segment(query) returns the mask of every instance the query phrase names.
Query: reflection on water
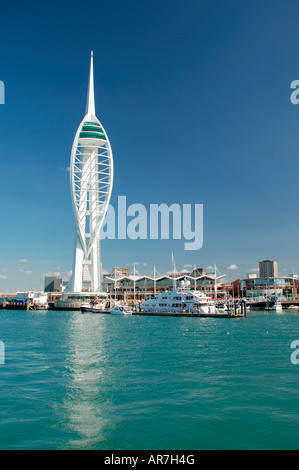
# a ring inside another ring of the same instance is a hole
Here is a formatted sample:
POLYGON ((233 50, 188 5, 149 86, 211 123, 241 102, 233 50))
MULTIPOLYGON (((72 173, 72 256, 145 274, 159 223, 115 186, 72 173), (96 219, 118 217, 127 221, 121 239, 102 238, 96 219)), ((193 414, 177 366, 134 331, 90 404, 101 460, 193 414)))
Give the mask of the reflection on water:
POLYGON ((0 406, 1 426, 0 449, 220 449, 298 449, 298 366, 291 363, 291 342, 298 339, 298 315, 252 312, 244 319, 203 319, 81 314, 77 312, 50 312, 40 315, 36 312, 2 311, 0 315, 1 339, 5 344, 5 363, 0 370, 1 385, 0 406))
POLYGON ((111 416, 108 423, 111 395, 109 391, 111 381, 108 364, 107 347, 105 340, 105 322, 101 315, 87 315, 75 314, 69 318, 68 328, 69 352, 66 361, 66 372, 69 378, 65 383, 66 390, 64 402, 66 425, 74 436, 68 441, 67 448, 95 448, 98 443, 104 440, 104 432, 111 424, 111 416))

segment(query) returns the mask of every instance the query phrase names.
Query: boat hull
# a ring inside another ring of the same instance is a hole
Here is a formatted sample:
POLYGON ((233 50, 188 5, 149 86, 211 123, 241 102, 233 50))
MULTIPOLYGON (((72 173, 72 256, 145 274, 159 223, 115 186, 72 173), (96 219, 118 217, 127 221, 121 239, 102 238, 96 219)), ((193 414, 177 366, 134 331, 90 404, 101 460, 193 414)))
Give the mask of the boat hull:
POLYGON ((104 313, 102 314, 110 313, 110 311, 108 310, 96 308, 90 307, 81 307, 81 313, 88 313, 99 314, 104 313))
POLYGON ((130 310, 115 308, 114 308, 110 310, 110 314, 113 315, 132 315, 133 312, 130 310))

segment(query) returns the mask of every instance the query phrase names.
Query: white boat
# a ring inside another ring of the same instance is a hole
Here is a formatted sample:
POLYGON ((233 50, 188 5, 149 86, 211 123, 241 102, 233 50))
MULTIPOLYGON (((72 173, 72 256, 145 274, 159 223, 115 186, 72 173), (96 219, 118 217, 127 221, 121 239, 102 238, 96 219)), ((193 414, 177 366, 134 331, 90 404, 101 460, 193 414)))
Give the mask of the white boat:
POLYGON ((265 310, 270 311, 274 311, 281 312, 282 310, 282 305, 280 301, 275 301, 274 305, 270 307, 266 307, 265 310))
POLYGON ((47 310, 49 308, 48 304, 43 304, 45 305, 35 305, 35 310, 47 310))
POLYGON ((115 305, 110 311, 111 314, 116 315, 125 315, 132 314, 133 312, 130 308, 124 305, 115 305))
POLYGON ((105 306, 105 302, 98 303, 97 301, 93 301, 89 302, 83 302, 81 305, 81 312, 83 313, 87 312, 94 313, 106 313, 105 306))
POLYGON ((96 304, 92 306, 91 312, 94 313, 98 313, 105 312, 105 310, 103 306, 98 304, 96 304))
POLYGON ((287 308, 295 311, 298 311, 299 309, 299 305, 291 305, 287 308))
POLYGON ((91 304, 89 303, 91 302, 83 302, 81 305, 81 312, 90 312, 92 308, 91 304))
POLYGON ((227 302, 223 301, 224 302, 217 302, 216 305, 217 311, 220 313, 228 313, 230 311, 228 307, 227 302))
POLYGON ((280 301, 276 301, 273 307, 273 311, 274 310, 278 312, 281 312, 282 310, 282 305, 280 301))
POLYGON ((170 292, 165 292, 160 294, 153 299, 147 300, 141 304, 141 308, 144 312, 153 313, 161 313, 165 312, 170 313, 188 313, 211 314, 223 313, 217 309, 213 300, 202 292, 198 292, 190 289, 190 281, 181 281, 181 286, 170 292))

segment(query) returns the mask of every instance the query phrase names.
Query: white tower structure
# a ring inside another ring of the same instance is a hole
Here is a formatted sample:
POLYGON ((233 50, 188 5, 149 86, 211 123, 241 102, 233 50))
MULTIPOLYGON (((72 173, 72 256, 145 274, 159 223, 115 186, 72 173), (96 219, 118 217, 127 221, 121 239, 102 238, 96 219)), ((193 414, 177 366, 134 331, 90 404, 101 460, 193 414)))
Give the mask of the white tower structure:
POLYGON ((76 293, 80 293, 84 290, 95 292, 101 292, 101 266, 100 243, 100 232, 109 203, 111 195, 113 182, 113 158, 110 143, 104 128, 95 114, 93 63, 93 52, 91 52, 90 71, 86 114, 79 126, 73 142, 70 165, 70 174, 71 192, 76 225, 74 261, 72 275, 67 290, 76 293))

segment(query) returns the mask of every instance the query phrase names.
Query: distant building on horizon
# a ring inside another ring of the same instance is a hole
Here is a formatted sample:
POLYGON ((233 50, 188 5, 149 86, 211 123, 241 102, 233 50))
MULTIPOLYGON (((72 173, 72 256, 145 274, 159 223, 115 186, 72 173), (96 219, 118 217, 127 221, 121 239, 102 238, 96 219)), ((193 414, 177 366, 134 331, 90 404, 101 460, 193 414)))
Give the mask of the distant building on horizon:
POLYGON ((51 276, 47 276, 45 277, 44 288, 44 292, 61 292, 62 290, 62 278, 51 276))
MULTIPOLYGON (((297 293, 298 280, 293 276, 274 277, 270 277, 264 278, 260 277, 252 278, 241 279, 239 290, 242 297, 250 298, 270 296, 283 296, 286 298, 295 297, 297 293)), ((235 296, 240 293, 235 291, 238 289, 234 289, 235 296)), ((234 281, 233 286, 239 282, 234 281)))
POLYGON ((262 278, 268 278, 272 277, 274 278, 278 277, 278 266, 277 261, 268 260, 264 260, 259 262, 259 277, 262 278))
POLYGON ((114 267, 112 271, 112 276, 114 277, 118 277, 129 276, 130 274, 130 268, 118 267, 114 267))
POLYGON ((247 278, 249 279, 253 279, 257 278, 257 274, 255 273, 247 273, 247 278))
POLYGON ((44 286, 44 292, 51 293, 62 293, 64 290, 68 282, 67 280, 63 280, 62 278, 54 276, 47 276, 45 277, 44 286))
POLYGON ((202 268, 195 268, 190 274, 190 276, 195 277, 204 276, 206 273, 206 269, 202 268))

